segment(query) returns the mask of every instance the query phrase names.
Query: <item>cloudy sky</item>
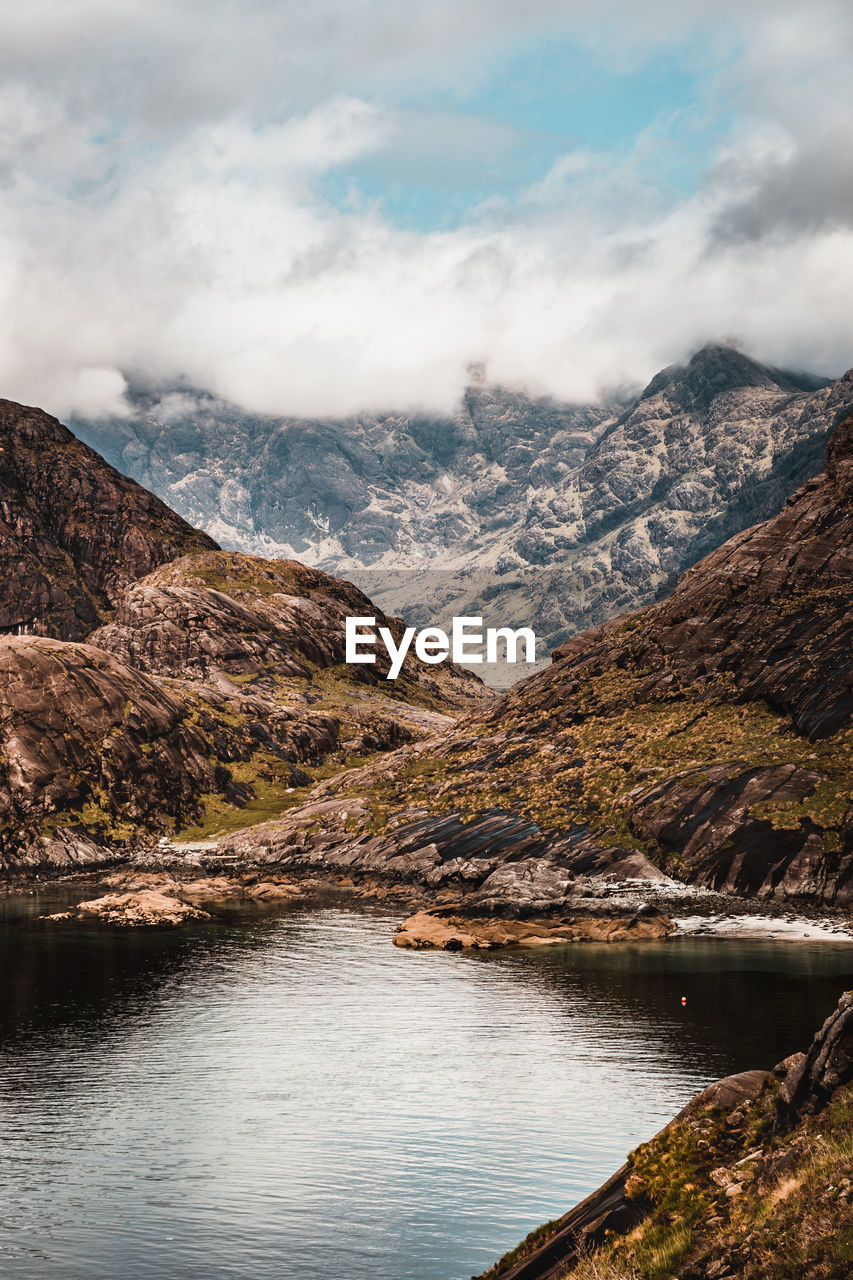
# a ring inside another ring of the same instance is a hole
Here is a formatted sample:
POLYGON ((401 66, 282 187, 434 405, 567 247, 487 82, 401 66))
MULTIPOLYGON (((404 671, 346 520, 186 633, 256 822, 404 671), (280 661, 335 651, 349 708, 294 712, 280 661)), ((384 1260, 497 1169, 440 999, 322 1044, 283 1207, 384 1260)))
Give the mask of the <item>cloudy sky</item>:
POLYGON ((847 0, 597 0, 36 0, 0 0, 0 394, 66 413, 99 414, 119 410, 127 378, 201 386, 253 410, 294 415, 453 405, 472 362, 486 362, 489 376, 576 400, 648 376, 709 340, 734 341, 762 359, 836 375, 853 363, 853 9, 847 0))

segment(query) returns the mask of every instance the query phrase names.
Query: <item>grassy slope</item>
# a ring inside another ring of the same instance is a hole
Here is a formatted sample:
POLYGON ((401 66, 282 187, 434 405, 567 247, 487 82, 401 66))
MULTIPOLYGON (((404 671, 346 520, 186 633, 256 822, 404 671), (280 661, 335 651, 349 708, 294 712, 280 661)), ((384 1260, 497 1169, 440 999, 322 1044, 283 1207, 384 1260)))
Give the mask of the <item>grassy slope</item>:
POLYGON ((778 800, 757 804, 753 814, 779 827, 796 827, 809 820, 826 831, 826 849, 840 847, 839 828, 853 800, 853 728, 848 726, 814 744, 794 731, 789 718, 760 703, 702 702, 686 693, 665 702, 634 701, 634 691, 643 674, 614 669, 586 678, 572 699, 571 710, 558 715, 544 708, 528 715, 511 705, 498 724, 471 725, 465 744, 448 753, 441 749, 404 767, 396 780, 377 789, 377 813, 391 813, 407 804, 440 814, 454 808, 471 818, 496 807, 511 809, 548 830, 580 824, 630 847, 640 848, 654 860, 677 872, 678 856, 666 853, 654 839, 640 837, 629 823, 633 795, 690 772, 692 783, 701 782, 703 768, 729 761, 745 770, 757 765, 794 764, 822 774, 825 779, 802 801, 778 800))
MULTIPOLYGON (((612 1236, 598 1249, 563 1272, 573 1280, 665 1280, 680 1275, 686 1280, 736 1276, 741 1280, 848 1280, 853 1272, 853 1085, 840 1089, 829 1107, 782 1135, 773 1130, 773 1102, 777 1081, 754 1103, 744 1103, 730 1115, 708 1106, 630 1153, 632 1172, 627 1183, 628 1196, 652 1202, 650 1215, 626 1236, 612 1236), (728 1195, 732 1182, 743 1189, 728 1195)), ((485 1274, 495 1280, 547 1241, 559 1224, 549 1222, 485 1274)))

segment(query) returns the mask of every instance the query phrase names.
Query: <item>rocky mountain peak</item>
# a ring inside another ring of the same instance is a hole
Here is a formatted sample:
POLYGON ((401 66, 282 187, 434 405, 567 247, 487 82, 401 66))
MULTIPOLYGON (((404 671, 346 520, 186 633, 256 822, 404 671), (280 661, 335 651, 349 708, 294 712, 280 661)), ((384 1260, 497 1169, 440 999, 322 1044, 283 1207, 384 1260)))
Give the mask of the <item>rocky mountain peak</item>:
POLYGON ((640 401, 647 400, 665 391, 669 401, 685 410, 706 411, 717 397, 728 392, 753 388, 772 391, 811 392, 829 384, 829 380, 813 375, 777 369, 760 363, 735 348, 720 344, 707 344, 694 354, 686 365, 670 365, 655 376, 641 394, 640 401))
POLYGON ((730 347, 709 344, 685 364, 662 371, 637 401, 577 406, 473 378, 455 414, 401 413, 319 421, 255 416, 202 393, 147 390, 127 419, 72 424, 87 440, 231 550, 301 560, 356 581, 381 608, 419 625, 446 624, 452 615, 484 615, 488 625, 524 625, 536 617, 543 654, 578 630, 656 598, 687 567, 734 533, 778 512, 791 492, 825 466, 825 437, 853 405, 853 384, 775 370, 730 347))

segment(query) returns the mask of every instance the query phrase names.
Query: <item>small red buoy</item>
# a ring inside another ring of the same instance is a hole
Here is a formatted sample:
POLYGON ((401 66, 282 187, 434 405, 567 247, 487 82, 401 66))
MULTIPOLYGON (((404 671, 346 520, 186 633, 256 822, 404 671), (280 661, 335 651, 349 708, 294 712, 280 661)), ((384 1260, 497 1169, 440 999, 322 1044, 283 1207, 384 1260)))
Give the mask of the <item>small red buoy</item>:
POLYGON ((686 1006, 687 1002, 687 998, 686 996, 682 996, 681 998, 681 1002, 682 1006, 686 1006))

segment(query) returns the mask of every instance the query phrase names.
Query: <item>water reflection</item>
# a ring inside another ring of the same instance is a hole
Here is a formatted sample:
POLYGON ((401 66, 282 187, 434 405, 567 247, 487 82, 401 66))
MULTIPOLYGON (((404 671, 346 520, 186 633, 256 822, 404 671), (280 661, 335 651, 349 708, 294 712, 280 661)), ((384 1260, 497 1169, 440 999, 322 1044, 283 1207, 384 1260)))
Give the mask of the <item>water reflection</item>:
POLYGON ((853 978, 853 950, 835 945, 686 941, 629 948, 584 946, 553 952, 470 956, 400 952, 388 944, 393 921, 377 914, 293 911, 252 921, 221 920, 186 931, 126 933, 87 929, 49 930, 12 921, 0 929, 3 999, 0 1003, 0 1183, 8 1190, 0 1227, 0 1269, 5 1276, 185 1280, 230 1277, 322 1280, 456 1280, 481 1269, 529 1228, 582 1197, 707 1080, 745 1066, 768 1065, 805 1042, 853 978))

